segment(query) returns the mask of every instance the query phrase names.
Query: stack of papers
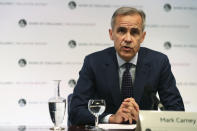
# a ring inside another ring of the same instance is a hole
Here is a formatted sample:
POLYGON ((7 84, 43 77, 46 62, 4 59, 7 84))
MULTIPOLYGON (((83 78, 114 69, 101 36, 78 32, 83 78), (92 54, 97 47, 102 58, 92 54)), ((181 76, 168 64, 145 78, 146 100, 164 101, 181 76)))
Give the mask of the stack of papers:
POLYGON ((131 124, 133 125, 127 124, 100 124, 97 126, 103 129, 135 129, 136 128, 136 124, 131 124))

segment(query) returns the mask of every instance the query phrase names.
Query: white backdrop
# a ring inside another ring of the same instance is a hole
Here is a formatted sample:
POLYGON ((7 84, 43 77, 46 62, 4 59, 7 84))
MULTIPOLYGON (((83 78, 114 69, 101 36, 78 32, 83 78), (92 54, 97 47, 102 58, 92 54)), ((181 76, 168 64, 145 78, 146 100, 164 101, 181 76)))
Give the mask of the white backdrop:
MULTIPOLYGON (((197 76, 196 78, 197 71, 195 67, 197 66, 197 36, 197 1, 195 0, 119 0, 27 0, 0 0, 0 106, 0 125, 52 125, 49 114, 47 102, 54 94, 53 88, 50 84, 52 80, 62 80, 61 85, 61 96, 65 98, 71 93, 74 87, 68 81, 77 81, 78 77, 78 73, 82 65, 84 57, 88 54, 108 47, 113 46, 113 42, 109 40, 108 30, 110 27, 110 22, 111 16, 115 9, 121 6, 132 6, 144 10, 147 15, 147 36, 142 46, 148 47, 152 49, 160 51, 168 55, 172 66, 172 69, 177 81, 177 86, 182 94, 186 110, 190 112, 197 112, 197 76), (74 41, 74 45, 69 45, 69 41, 74 41), (26 102, 23 106, 19 101, 26 102), (19 60, 26 64, 19 64, 19 60)), ((66 126, 67 116, 66 114, 64 123, 66 126)))

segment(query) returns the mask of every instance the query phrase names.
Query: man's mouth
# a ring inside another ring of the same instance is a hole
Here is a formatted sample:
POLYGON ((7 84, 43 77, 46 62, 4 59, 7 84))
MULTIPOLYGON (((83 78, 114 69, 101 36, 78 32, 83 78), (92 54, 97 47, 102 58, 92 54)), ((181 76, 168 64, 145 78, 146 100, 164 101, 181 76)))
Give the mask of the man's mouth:
POLYGON ((122 49, 126 51, 130 51, 132 48, 127 46, 123 46, 122 49))

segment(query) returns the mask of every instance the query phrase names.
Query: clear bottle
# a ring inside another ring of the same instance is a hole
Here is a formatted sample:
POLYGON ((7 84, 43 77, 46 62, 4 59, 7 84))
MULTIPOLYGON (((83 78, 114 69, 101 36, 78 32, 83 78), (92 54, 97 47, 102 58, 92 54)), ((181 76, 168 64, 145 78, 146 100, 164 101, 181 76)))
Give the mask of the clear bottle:
POLYGON ((64 99, 64 98, 60 96, 60 84, 61 80, 54 80, 53 83, 54 83, 55 91, 55 97, 50 98, 48 102, 49 107, 49 111, 51 119, 54 124, 54 128, 52 129, 57 130, 62 130, 63 128, 62 129, 61 125, 63 122, 65 114, 66 108, 66 99, 64 99))

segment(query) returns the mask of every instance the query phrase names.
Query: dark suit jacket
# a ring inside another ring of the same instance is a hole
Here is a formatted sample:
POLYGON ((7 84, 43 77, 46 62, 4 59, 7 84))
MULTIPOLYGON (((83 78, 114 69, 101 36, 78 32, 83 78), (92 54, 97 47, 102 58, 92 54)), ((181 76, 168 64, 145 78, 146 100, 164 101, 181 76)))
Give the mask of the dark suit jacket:
MULTIPOLYGON (((117 111, 121 104, 121 97, 119 80, 118 65, 116 56, 116 52, 113 46, 102 51, 96 52, 87 56, 84 61, 83 66, 79 74, 79 78, 76 86, 74 90, 70 107, 69 119, 73 125, 78 125, 85 124, 94 123, 94 116, 89 113, 88 109, 88 100, 92 98, 106 99, 106 110, 100 118, 104 117, 108 114, 113 114, 117 111)), ((171 71, 171 67, 168 60, 167 56, 159 52, 154 51, 143 47, 141 47, 139 51, 137 64, 136 69, 136 73, 134 85, 134 97, 139 106, 141 110, 147 110, 151 109, 151 103, 149 99, 144 96, 144 87, 148 84, 152 86, 155 93, 158 92, 161 100, 166 110, 184 110, 183 102, 179 92, 176 86, 176 82, 174 77, 171 71)))

